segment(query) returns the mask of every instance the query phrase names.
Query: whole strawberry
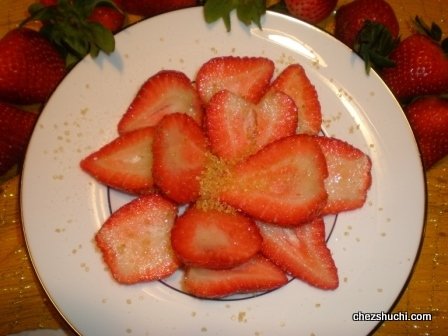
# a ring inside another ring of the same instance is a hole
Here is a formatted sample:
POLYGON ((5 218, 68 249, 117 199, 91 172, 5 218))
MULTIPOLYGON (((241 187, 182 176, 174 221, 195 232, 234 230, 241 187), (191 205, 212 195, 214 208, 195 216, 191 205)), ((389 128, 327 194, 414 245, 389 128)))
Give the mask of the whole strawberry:
POLYGON ((18 104, 24 104, 41 103, 45 101, 57 86, 66 73, 65 63, 59 52, 55 48, 49 41, 36 31, 26 28, 18 28, 8 32, 0 41, 0 100, 18 104))
POLYGON ((394 94, 398 100, 404 101, 416 96, 425 95, 435 95, 448 92, 448 59, 440 45, 427 36, 419 33, 414 33, 402 41, 392 52, 389 56, 390 60, 396 63, 394 67, 385 68, 381 73, 382 78, 394 94))
POLYGON ((399 31, 399 24, 395 13, 392 7, 384 0, 355 0, 342 6, 336 11, 335 20, 335 37, 337 38, 350 47, 354 46, 357 36, 363 27, 366 21, 379 23, 385 26, 391 34, 393 38, 397 38, 399 31))
POLYGON ((16 164, 21 162, 24 156, 26 148, 37 118, 37 114, 25 111, 11 105, 0 102, 0 175, 4 174, 16 164))
POLYGON ((328 17, 335 8, 338 0, 284 0, 285 4, 289 13, 293 16, 300 19, 314 24, 319 22, 323 20, 328 17))
POLYGON ((163 13, 183 8, 191 7, 197 4, 197 0, 166 0, 162 1, 148 0, 123 0, 123 7, 126 12, 137 15, 148 17, 154 16, 163 13))
POLYGON ((406 107, 405 112, 412 128, 421 153, 422 160, 424 168, 427 170, 448 154, 448 99, 432 96, 425 96, 414 101, 406 107))

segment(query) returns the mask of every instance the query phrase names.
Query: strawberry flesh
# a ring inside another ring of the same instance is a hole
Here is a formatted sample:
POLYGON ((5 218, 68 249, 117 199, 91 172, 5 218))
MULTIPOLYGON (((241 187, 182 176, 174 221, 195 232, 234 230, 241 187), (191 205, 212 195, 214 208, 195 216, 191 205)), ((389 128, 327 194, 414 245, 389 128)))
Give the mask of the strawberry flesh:
POLYGON ((184 113, 192 117, 198 124, 202 124, 202 109, 199 97, 189 78, 182 72, 171 70, 162 70, 148 79, 141 87, 125 113, 118 124, 118 132, 122 134, 140 128, 151 126, 155 126, 165 115, 173 113, 184 113))
POLYGON ((224 212, 217 210, 203 210, 197 207, 191 207, 177 219, 171 233, 171 239, 173 248, 178 256, 184 264, 197 267, 215 269, 231 268, 245 262, 255 255, 259 250, 261 246, 261 237, 254 221, 238 213, 224 212))
POLYGON ((309 134, 314 135, 319 133, 321 128, 322 120, 321 108, 317 92, 314 86, 311 82, 302 66, 298 64, 292 64, 285 68, 272 83, 271 87, 290 96, 296 104, 298 116, 298 122, 297 133, 302 134, 309 134))
POLYGON ((164 117, 157 125, 153 145, 153 176, 155 184, 160 188, 165 196, 178 203, 189 203, 194 201, 199 197, 200 187, 199 177, 205 168, 206 161, 207 141, 200 127, 192 118, 185 114, 179 113, 173 113, 164 117))
POLYGON ((183 288, 186 292, 198 297, 207 298, 219 298, 235 294, 246 293, 259 292, 276 289, 284 285, 288 282, 288 278, 283 271, 268 260, 260 255, 256 255, 248 261, 231 269, 215 270, 203 268, 187 268, 185 274, 183 282, 183 288))
POLYGON ((269 224, 258 222, 259 229, 263 238, 262 253, 264 255, 274 263, 293 276, 304 281, 309 284, 316 287, 327 290, 337 288, 339 284, 337 269, 331 253, 326 244, 325 237, 325 227, 323 219, 319 217, 310 222, 297 227, 285 228, 269 224))
POLYGON ((216 93, 222 90, 227 90, 244 98, 253 103, 257 103, 264 94, 269 84, 274 72, 274 64, 271 60, 261 57, 245 57, 226 56, 213 58, 201 66, 196 77, 196 86, 203 103, 207 104, 216 93))
POLYGON ((236 165, 229 178, 228 184, 220 194, 220 200, 248 214, 256 219, 281 225, 290 226, 306 222, 320 214, 327 199, 327 194, 324 184, 324 179, 328 176, 326 161, 321 149, 312 136, 302 135, 294 135, 276 141, 268 145, 246 160, 236 165))
POLYGON ((342 211, 352 210, 363 206, 367 196, 367 192, 371 185, 371 162, 369 157, 360 150, 341 140, 329 137, 316 136, 316 140, 319 144, 325 156, 329 175, 325 182, 325 187, 328 194, 328 200, 323 210, 322 214, 336 214, 342 211))
POLYGON ((124 134, 120 136, 83 159, 80 164, 81 168, 102 183, 108 186, 133 194, 144 194, 152 191, 153 187, 153 181, 152 170, 153 162, 152 147, 154 136, 154 128, 148 127, 124 134))
POLYGON ((120 283, 131 284, 143 281, 157 280, 169 276, 179 268, 179 262, 171 247, 170 238, 170 232, 177 214, 177 208, 170 202, 155 194, 150 194, 136 199, 126 204, 111 215, 98 232, 95 237, 96 242, 114 278, 120 283))

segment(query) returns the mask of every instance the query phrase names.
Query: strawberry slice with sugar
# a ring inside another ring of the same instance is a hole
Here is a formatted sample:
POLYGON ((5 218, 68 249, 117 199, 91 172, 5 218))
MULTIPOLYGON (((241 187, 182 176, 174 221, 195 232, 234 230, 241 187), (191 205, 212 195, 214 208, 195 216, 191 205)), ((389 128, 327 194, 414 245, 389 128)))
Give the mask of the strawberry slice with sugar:
POLYGON ((196 86, 203 103, 207 104, 213 96, 218 92, 225 89, 243 97, 253 103, 257 103, 264 94, 269 85, 275 69, 274 63, 269 59, 262 57, 248 57, 224 56, 210 59, 200 67, 196 76, 196 86))
POLYGON ((308 77, 303 67, 299 64, 292 64, 287 67, 276 77, 271 86, 277 90, 284 92, 292 98, 297 106, 298 116, 298 122, 297 133, 316 135, 320 132, 322 121, 321 107, 316 89, 308 77))
POLYGON ((336 138, 317 136, 316 139, 321 147, 326 158, 329 175, 325 181, 325 185, 328 195, 327 203, 324 208, 322 214, 335 214, 344 211, 352 210, 363 206, 367 197, 367 193, 372 181, 371 172, 371 161, 369 157, 360 150, 351 145, 346 142, 336 138))
POLYGON ((263 97, 257 105, 256 116, 257 133, 256 136, 256 147, 259 149, 272 142, 287 136, 295 134, 298 124, 298 119, 297 108, 294 101, 287 95, 274 89, 270 89, 263 97))
POLYGON ((237 213, 228 213, 213 209, 205 210, 195 207, 190 207, 185 213, 178 217, 172 230, 171 235, 172 246, 178 256, 184 264, 197 267, 215 269, 231 268, 245 262, 255 255, 260 249, 262 240, 257 227, 254 221, 247 217, 237 213))
POLYGON ((286 228, 259 222, 257 223, 263 238, 262 253, 264 255, 274 263, 293 276, 304 281, 313 286, 323 289, 336 289, 339 284, 337 269, 331 253, 326 244, 325 237, 325 227, 323 219, 319 217, 308 223, 295 227, 286 228))
POLYGON ((166 115, 156 127, 153 146, 153 175, 155 184, 160 188, 167 197, 178 203, 187 203, 192 202, 198 198, 200 189, 200 182, 199 178, 202 172, 205 168, 207 147, 207 141, 200 127, 192 118, 185 114, 177 113, 166 115))
POLYGON ((80 163, 81 168, 100 182, 108 186, 133 194, 144 194, 152 191, 153 187, 153 180, 152 171, 153 161, 152 148, 154 136, 154 128, 148 127, 124 134, 120 136, 84 158, 80 163))
POLYGON ((294 134, 297 126, 297 110, 295 104, 290 97, 279 91, 271 90, 265 94, 258 104, 254 104, 243 98, 227 90, 223 90, 215 94, 210 101, 206 109, 206 131, 209 139, 212 152, 216 155, 231 162, 237 162, 256 152, 267 144, 283 137, 294 134))
POLYGON ((284 285, 288 282, 288 278, 282 270, 264 257, 260 255, 256 255, 248 261, 240 265, 230 269, 216 270, 201 268, 187 268, 183 282, 183 287, 186 292, 198 297, 209 298, 218 298, 235 294, 257 292, 272 290, 276 289, 284 285))
POLYGON ((220 200, 248 214, 256 219, 285 226, 291 226, 306 222, 319 215, 327 199, 324 181, 327 176, 327 167, 325 158, 320 147, 312 136, 302 135, 294 135, 276 141, 268 145, 255 154, 244 161, 236 165, 230 175, 228 183, 220 193, 220 200))
POLYGON ((95 236, 95 240, 112 275, 119 283, 131 284, 143 281, 157 280, 169 276, 179 268, 179 262, 171 247, 170 232, 177 214, 177 209, 173 204, 162 197, 155 194, 150 194, 137 198, 121 207, 110 216, 95 236))
POLYGON ((184 113, 192 117, 198 124, 202 124, 202 108, 200 99, 198 94, 190 80, 184 73, 173 70, 162 70, 151 77, 143 84, 136 95, 125 113, 122 117, 118 124, 118 132, 122 134, 142 127, 155 126, 165 115, 173 113, 184 113))
POLYGON ((228 161, 237 161, 255 152, 256 116, 255 105, 243 98, 227 90, 222 90, 214 95, 210 101, 206 109, 205 127, 208 138, 210 142, 211 151, 216 155, 228 161))

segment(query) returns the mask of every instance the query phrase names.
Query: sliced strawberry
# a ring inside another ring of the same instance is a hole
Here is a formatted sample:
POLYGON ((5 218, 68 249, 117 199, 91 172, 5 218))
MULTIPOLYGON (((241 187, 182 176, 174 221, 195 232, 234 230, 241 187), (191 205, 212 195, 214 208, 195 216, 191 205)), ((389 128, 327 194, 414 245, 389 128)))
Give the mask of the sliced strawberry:
POLYGON ((31 135, 38 116, 36 113, 27 112, 12 105, 4 103, 0 103, 0 175, 2 175, 8 171, 15 164, 20 163, 23 158, 31 135))
POLYGON ((195 296, 207 298, 217 298, 240 293, 258 292, 276 289, 286 284, 288 280, 284 272, 267 259, 259 255, 256 255, 248 261, 234 268, 221 270, 214 270, 202 268, 188 268, 184 277, 183 286, 185 291, 195 296))
POLYGON ((214 269, 221 269, 234 267, 248 260, 256 254, 260 249, 262 240, 254 221, 247 217, 237 213, 224 212, 217 210, 203 210, 197 207, 191 207, 177 219, 171 233, 171 239, 173 248, 178 256, 186 265, 214 269))
POLYGON ((279 91, 272 89, 270 89, 263 97, 257 106, 256 115, 257 134, 256 135, 256 147, 259 149, 274 141, 287 136, 295 134, 298 124, 298 119, 297 108, 293 100, 287 95, 279 91))
POLYGON ((268 145, 246 160, 236 165, 229 179, 228 184, 220 194, 220 200, 252 216, 256 219, 287 226, 295 225, 305 222, 319 215, 328 198, 325 189, 324 180, 327 176, 326 160, 319 146, 312 136, 302 135, 294 135, 276 141, 268 145))
POLYGON ((256 114, 255 105, 243 98, 227 90, 223 90, 215 94, 210 101, 206 109, 206 116, 205 121, 206 131, 209 139, 212 152, 216 155, 229 161, 237 161, 255 152, 256 118, 256 114))
POLYGON ((327 203, 324 208, 322 214, 335 214, 343 211, 352 210, 361 207, 365 202, 367 196, 367 192, 371 185, 371 161, 369 157, 360 150, 341 140, 329 137, 316 136, 317 141, 321 147, 326 158, 329 175, 325 181, 325 185, 328 195, 327 203))
POLYGON ((206 109, 206 129, 212 152, 216 155, 231 162, 238 162, 257 151, 267 144, 283 137, 294 134, 297 126, 297 110, 295 104, 290 97, 280 91, 269 90, 256 105, 226 89, 215 94, 210 101, 206 109))
POLYGON ((331 253, 326 244, 325 237, 325 226, 322 218, 317 218, 310 222, 297 227, 285 228, 269 224, 259 222, 258 225, 263 238, 262 252, 266 257, 293 276, 306 282, 313 286, 323 289, 333 289, 337 288, 339 284, 337 270, 333 259, 331 253))
POLYGON ((202 121, 202 109, 200 100, 196 90, 188 77, 182 72, 171 70, 163 70, 148 79, 142 86, 126 112, 118 123, 118 130, 120 134, 144 127, 151 126, 155 126, 165 115, 177 112, 187 114, 200 124, 202 121))
POLYGON ((153 175, 155 184, 160 188, 167 197, 178 203, 187 203, 192 202, 197 199, 199 195, 200 185, 199 177, 205 168, 207 147, 207 141, 200 127, 192 118, 185 114, 175 113, 164 117, 157 126, 154 140, 153 149, 154 164, 153 165, 153 175))
POLYGON ((102 183, 114 188, 127 192, 137 194, 152 192, 153 184, 152 170, 153 162, 152 147, 154 135, 154 128, 148 127, 124 134, 120 136, 83 159, 80 164, 81 168, 102 183))
POLYGON ((298 124, 297 133, 312 134, 318 134, 321 128, 322 119, 321 108, 316 89, 309 79, 303 67, 298 64, 292 64, 285 68, 272 83, 272 87, 289 95, 294 101, 297 107, 298 115, 298 124))
POLYGON ((104 260, 108 266, 114 278, 120 283, 131 284, 139 282, 161 279, 175 272, 179 268, 179 263, 171 247, 170 238, 170 232, 177 214, 177 208, 167 200, 155 194, 138 197, 120 208, 110 216, 95 236, 96 243, 102 253, 104 260))
POLYGON ((213 95, 220 91, 225 89, 243 97, 253 103, 257 103, 265 92, 273 75, 275 66, 271 60, 261 57, 246 57, 225 56, 214 58, 203 64, 198 71, 196 78, 196 84, 200 97, 205 104, 209 102, 213 95))

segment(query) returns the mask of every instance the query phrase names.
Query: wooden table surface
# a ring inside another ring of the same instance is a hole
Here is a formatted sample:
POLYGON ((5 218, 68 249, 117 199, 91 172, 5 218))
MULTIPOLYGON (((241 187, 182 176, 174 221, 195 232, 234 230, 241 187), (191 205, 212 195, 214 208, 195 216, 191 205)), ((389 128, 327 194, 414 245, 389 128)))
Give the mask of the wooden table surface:
MULTIPOLYGON (((410 279, 396 304, 393 308, 394 312, 404 311, 416 313, 431 313, 433 318, 431 322, 385 322, 375 330, 374 335, 445 335, 448 330, 448 176, 448 156, 426 173, 427 195, 427 214, 421 251, 410 279)), ((0 331, 0 336, 32 329, 70 329, 48 299, 34 274, 24 242, 21 224, 19 198, 20 176, 16 176, 0 184, 0 331)), ((448 32, 448 0, 388 0, 396 12, 400 22, 401 36, 406 37, 411 32, 410 20, 417 14, 423 17, 429 22, 433 21, 439 24, 446 36, 448 32)), ((13 28, 26 16, 26 9, 33 0, 0 0, 0 37, 13 28)), ((333 22, 330 18, 323 27, 330 31, 333 27, 333 22)), ((349 2, 340 0, 339 5, 349 2)), ((139 18, 132 17, 131 22, 139 18)))

